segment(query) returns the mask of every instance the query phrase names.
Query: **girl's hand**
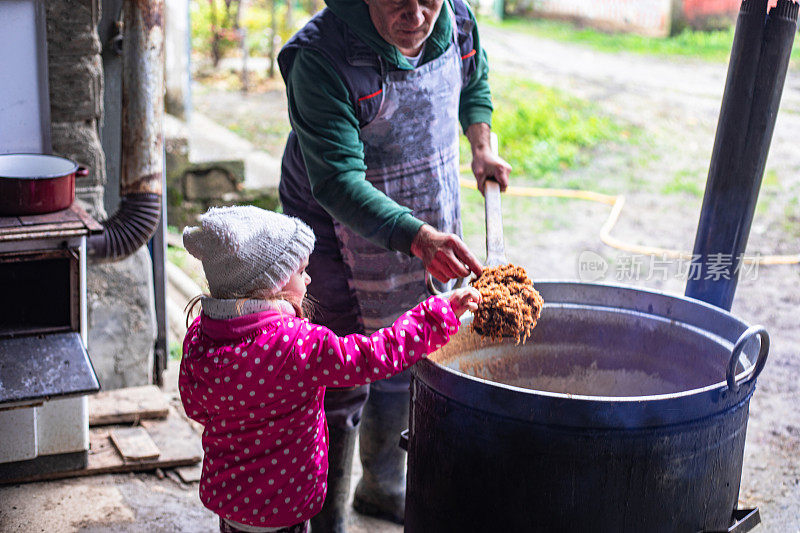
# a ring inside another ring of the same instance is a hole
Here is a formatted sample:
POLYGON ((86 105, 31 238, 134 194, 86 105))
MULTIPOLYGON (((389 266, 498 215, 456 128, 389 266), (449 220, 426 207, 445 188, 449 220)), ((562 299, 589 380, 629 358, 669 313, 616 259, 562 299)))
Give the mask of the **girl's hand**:
POLYGON ((455 315, 459 318, 468 310, 473 312, 477 309, 478 305, 481 300, 481 296, 477 289, 470 287, 466 287, 453 290, 448 296, 449 301, 455 315))

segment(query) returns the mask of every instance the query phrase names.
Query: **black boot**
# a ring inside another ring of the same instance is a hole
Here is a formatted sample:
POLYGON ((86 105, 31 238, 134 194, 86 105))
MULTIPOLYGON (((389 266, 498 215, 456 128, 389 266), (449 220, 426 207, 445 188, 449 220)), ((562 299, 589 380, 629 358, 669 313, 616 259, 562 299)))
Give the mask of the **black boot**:
POLYGON ((344 427, 328 426, 329 442, 328 456, 329 466, 327 478, 327 495, 321 511, 311 519, 312 533, 347 533, 347 513, 352 465, 358 427, 344 427))
POLYGON ((372 387, 369 398, 364 408, 359 435, 361 461, 363 469, 363 475, 356 488, 353 505, 356 511, 362 514, 387 520, 400 524, 404 523, 405 497, 405 466, 406 454, 399 446, 400 433, 408 427, 409 399, 409 391, 397 392, 384 392, 372 387))

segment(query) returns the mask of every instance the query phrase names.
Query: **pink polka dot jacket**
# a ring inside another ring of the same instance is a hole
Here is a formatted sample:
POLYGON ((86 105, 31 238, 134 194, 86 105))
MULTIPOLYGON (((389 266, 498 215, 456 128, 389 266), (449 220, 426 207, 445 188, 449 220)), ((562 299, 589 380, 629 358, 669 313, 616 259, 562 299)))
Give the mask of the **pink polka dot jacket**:
POLYGON ((216 320, 203 313, 191 325, 184 340, 179 387, 184 408, 190 417, 204 425, 202 440, 205 453, 199 493, 205 506, 224 518, 252 526, 285 527, 308 519, 320 511, 326 492, 328 435, 323 403, 325 388, 363 385, 399 373, 447 342, 460 325, 448 301, 438 297, 431 297, 397 319, 393 325, 367 336, 355 334, 339 337, 326 328, 278 310, 270 309, 229 319, 216 320))

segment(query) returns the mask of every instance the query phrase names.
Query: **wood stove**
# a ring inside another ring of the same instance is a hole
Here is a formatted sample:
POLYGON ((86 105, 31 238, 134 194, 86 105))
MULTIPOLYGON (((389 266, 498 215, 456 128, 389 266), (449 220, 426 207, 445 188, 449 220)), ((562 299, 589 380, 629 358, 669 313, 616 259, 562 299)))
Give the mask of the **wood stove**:
POLYGON ((0 465, 0 480, 50 472, 82 469, 86 466, 88 454, 88 425, 87 394, 97 392, 99 384, 87 353, 86 240, 90 234, 102 231, 102 227, 74 203, 69 209, 43 215, 0 218, 0 364, 0 465))

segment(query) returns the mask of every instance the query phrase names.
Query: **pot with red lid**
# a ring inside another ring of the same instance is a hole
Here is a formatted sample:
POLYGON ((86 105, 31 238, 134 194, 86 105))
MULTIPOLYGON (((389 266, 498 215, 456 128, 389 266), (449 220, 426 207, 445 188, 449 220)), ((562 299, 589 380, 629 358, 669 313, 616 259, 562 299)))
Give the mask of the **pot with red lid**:
POLYGON ((68 208, 74 200, 75 192, 75 175, 88 176, 88 170, 65 158, 43 154, 0 154, 0 216, 15 216, 44 214, 68 208))

